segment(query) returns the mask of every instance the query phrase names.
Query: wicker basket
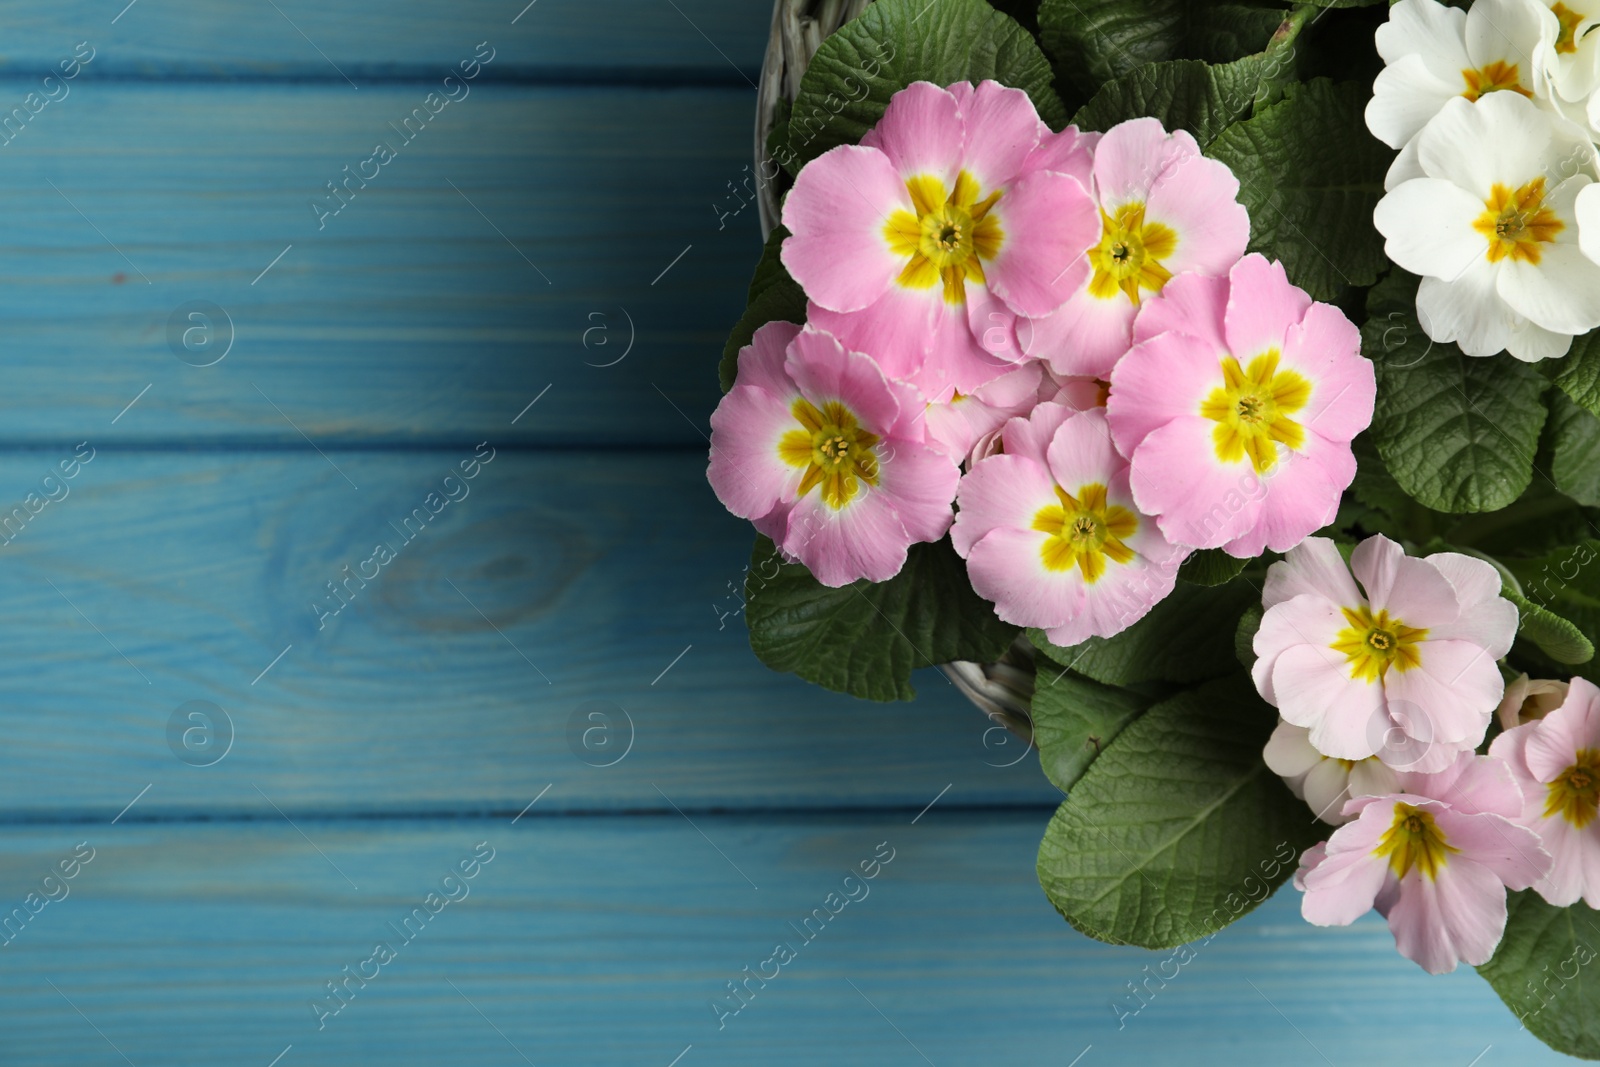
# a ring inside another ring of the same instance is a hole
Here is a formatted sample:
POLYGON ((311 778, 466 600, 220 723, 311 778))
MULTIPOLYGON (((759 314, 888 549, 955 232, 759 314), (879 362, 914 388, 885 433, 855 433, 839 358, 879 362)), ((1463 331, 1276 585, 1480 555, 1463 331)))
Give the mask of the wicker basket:
MULTIPOLYGON (((778 223, 783 177, 769 181, 759 176, 768 172, 766 145, 780 101, 794 102, 803 73, 823 40, 848 21, 861 14, 872 0, 776 0, 769 43, 759 81, 755 130, 755 156, 758 177, 757 200, 764 239, 778 223)), ((1032 727, 1029 711, 1035 676, 1032 645, 1020 637, 998 662, 983 664, 960 660, 940 665, 941 671, 992 720, 1032 744, 1032 727)))

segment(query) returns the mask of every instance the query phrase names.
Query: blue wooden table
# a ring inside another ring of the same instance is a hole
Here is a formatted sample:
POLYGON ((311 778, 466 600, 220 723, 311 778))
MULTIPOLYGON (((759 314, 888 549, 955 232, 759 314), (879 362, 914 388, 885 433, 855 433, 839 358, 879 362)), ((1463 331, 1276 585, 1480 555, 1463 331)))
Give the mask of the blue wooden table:
POLYGON ((1058 798, 1036 765, 930 671, 914 704, 872 705, 817 691, 755 662, 736 609, 751 532, 719 509, 702 474, 717 355, 760 245, 754 207, 741 207, 768 14, 760 0, 504 0, 332 4, 287 0, 59 0, 6 6, 0 73, 0 163, 7 225, 0 241, 6 396, 0 439, 0 586, 5 754, 0 782, 0 1063, 9 1065, 710 1064, 1525 1064, 1554 1062, 1471 971, 1431 980, 1397 955, 1377 918, 1328 932, 1302 924, 1291 889, 1212 941, 1173 978, 1155 975, 1165 955, 1088 942, 1056 917, 1033 877, 1036 844, 1058 798))

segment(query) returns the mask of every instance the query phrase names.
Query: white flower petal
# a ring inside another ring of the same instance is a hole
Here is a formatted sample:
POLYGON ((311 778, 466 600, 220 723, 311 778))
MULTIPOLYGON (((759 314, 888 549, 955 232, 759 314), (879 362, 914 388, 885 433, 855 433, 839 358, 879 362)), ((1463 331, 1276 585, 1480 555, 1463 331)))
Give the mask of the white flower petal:
POLYGON ((1517 322, 1527 322, 1512 311, 1498 295, 1494 265, 1481 255, 1469 269, 1450 281, 1423 277, 1418 291, 1417 308, 1419 322, 1429 337, 1436 342, 1455 342, 1467 354, 1473 356, 1491 356, 1505 349, 1517 322))
POLYGON ((1472 227, 1473 221, 1484 212, 1484 202, 1451 182, 1434 178, 1410 180, 1384 195, 1374 210, 1374 225, 1386 238, 1385 250, 1391 260, 1410 272, 1451 281, 1487 255, 1488 241, 1472 227))

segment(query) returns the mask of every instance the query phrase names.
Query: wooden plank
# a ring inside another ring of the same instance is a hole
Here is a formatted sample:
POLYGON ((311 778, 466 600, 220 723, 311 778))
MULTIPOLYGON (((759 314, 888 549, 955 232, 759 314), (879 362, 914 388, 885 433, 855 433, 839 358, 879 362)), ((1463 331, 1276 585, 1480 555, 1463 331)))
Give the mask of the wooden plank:
POLYGON ((124 452, 103 445, 69 482, 40 483, 71 452, 9 453, 0 459, 0 502, 63 490, 0 549, 1 645, 7 773, 0 776, 0 811, 33 817, 108 818, 150 784, 129 820, 170 813, 272 812, 263 793, 299 813, 516 811, 553 783, 547 806, 569 810, 896 806, 916 812, 949 784, 945 805, 1048 804, 1059 798, 1021 748, 997 731, 936 672, 924 673, 917 703, 880 706, 829 693, 766 669, 751 654, 736 596, 754 534, 720 509, 705 482, 703 456, 494 452, 491 461, 470 481, 442 481, 475 451, 208 454, 124 452), (228 712, 237 738, 215 767, 186 766, 168 745, 168 721, 190 700, 209 700, 228 712), (617 732, 608 749, 605 720, 586 720, 595 701, 606 702, 617 732), (373 551, 381 541, 396 553, 386 565, 373 551))
POLYGON ((715 367, 760 247, 754 206, 723 219, 749 169, 750 94, 732 90, 546 89, 484 85, 442 111, 407 145, 393 128, 425 99, 418 86, 381 86, 353 94, 323 85, 193 86, 85 84, 38 116, 0 155, 0 192, 18 206, 0 243, 0 317, 8 324, 8 415, 0 443, 73 443, 94 431, 98 440, 305 445, 302 432, 325 444, 505 441, 571 446, 700 442, 718 393, 715 367), (400 150, 339 212, 321 220, 309 205, 328 182, 361 168, 379 139, 400 150), (233 324, 234 346, 221 358, 222 317, 210 349, 188 354, 181 342, 191 301, 220 305, 233 324), (549 385, 539 418, 506 423, 549 385), (147 384, 152 387, 127 416, 107 425, 147 384))
POLYGON ((909 816, 697 817, 698 831, 679 817, 473 819, 447 824, 314 822, 288 823, 51 826, 11 830, 0 842, 0 899, 19 906, 45 873, 86 840, 95 857, 6 947, 0 990, 11 1009, 0 1042, 7 1065, 101 1064, 240 1065, 303 1067, 357 1063, 624 1064, 855 1064, 1129 1064, 1179 1061, 1199 1067, 1294 1063, 1402 1065, 1480 1063, 1534 1065, 1564 1062, 1518 1026, 1472 969, 1433 979, 1394 952, 1390 935, 1375 914, 1346 929, 1318 930, 1302 922, 1292 888, 1210 941, 1164 985, 1151 978, 1149 1003, 1119 1024, 1111 1005, 1174 955, 1097 944, 1067 928, 1039 892, 1031 867, 1045 813, 962 815, 935 810, 912 826, 909 816), (779 941, 795 946, 794 958, 719 1029, 710 1003, 748 968, 761 970, 779 941), (310 1008, 329 982, 359 970, 383 940, 395 956, 326 1019, 310 1008), (441 889, 461 898, 412 928, 410 943, 390 929, 441 889), (469 883, 440 881, 482 841, 494 854, 469 883), (796 928, 833 894, 837 911, 807 943, 796 928), (876 854, 893 857, 869 882, 844 877, 876 854))
POLYGON ((344 85, 346 75, 364 91, 374 79, 441 77, 486 39, 496 51, 489 77, 592 80, 597 78, 717 80, 740 84, 758 73, 770 26, 771 4, 749 0, 609 0, 602 5, 566 0, 467 0, 445 5, 415 0, 320 3, 310 0, 278 0, 268 5, 245 0, 210 0, 178 4, 119 0, 62 0, 8 14, 6 53, 0 60, 0 75, 42 77, 86 39, 97 52, 83 77, 158 78, 260 78, 332 80, 344 85))

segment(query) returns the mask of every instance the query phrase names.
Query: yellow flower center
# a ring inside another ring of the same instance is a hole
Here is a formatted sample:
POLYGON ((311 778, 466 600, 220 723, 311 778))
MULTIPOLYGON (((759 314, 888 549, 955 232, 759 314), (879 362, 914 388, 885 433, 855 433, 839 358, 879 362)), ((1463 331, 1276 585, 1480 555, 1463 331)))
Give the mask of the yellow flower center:
POLYGON ((1473 223, 1473 228, 1488 240, 1487 257, 1490 262, 1498 262, 1507 257, 1537 265, 1541 258, 1540 244, 1554 241, 1556 235, 1564 229, 1564 224, 1544 202, 1545 180, 1541 175, 1513 191, 1504 185, 1497 183, 1492 186, 1491 195, 1485 202, 1485 210, 1473 223))
POLYGON ((964 170, 958 174, 954 191, 947 192, 942 180, 929 175, 917 175, 905 183, 915 212, 899 209, 891 213, 883 231, 892 253, 908 259, 896 281, 905 288, 928 289, 942 282, 946 303, 959 304, 965 301, 964 283, 968 280, 981 284, 985 281, 981 260, 993 259, 1004 242, 1004 233, 997 219, 988 214, 1002 194, 998 189, 981 198, 977 180, 964 170))
POLYGON ((1577 48, 1576 29, 1586 16, 1582 13, 1574 11, 1561 2, 1556 2, 1550 10, 1558 17, 1559 31, 1554 47, 1557 53, 1566 54, 1576 53, 1577 48))
POLYGON ((1089 285, 1090 294, 1101 299, 1111 299, 1122 293, 1135 305, 1140 304, 1140 289, 1160 291, 1172 274, 1160 261, 1171 256, 1177 248, 1177 234, 1163 223, 1144 220, 1145 204, 1134 201, 1117 209, 1114 217, 1101 212, 1102 234, 1099 244, 1088 252, 1093 272, 1089 285))
POLYGON ((1135 553, 1122 542, 1137 532, 1138 520, 1134 513, 1118 505, 1108 504, 1106 487, 1095 482, 1080 486, 1075 496, 1058 486, 1054 488, 1060 503, 1048 505, 1037 512, 1032 523, 1032 529, 1049 535, 1041 548, 1041 556, 1045 567, 1052 571, 1066 571, 1076 565, 1085 582, 1093 584, 1106 572, 1106 559, 1124 565, 1133 559, 1135 553))
POLYGON ((1200 406, 1200 415, 1219 423, 1213 432, 1216 455, 1224 463, 1234 463, 1248 453, 1256 473, 1268 471, 1277 461, 1277 442, 1296 450, 1304 444, 1304 429, 1289 415, 1305 407, 1311 396, 1311 382, 1293 370, 1278 371, 1279 351, 1274 349, 1253 358, 1245 369, 1233 355, 1221 359, 1223 382, 1200 406))
POLYGON ((1402 672, 1420 664, 1420 653, 1416 646, 1426 638, 1428 629, 1408 627, 1398 619, 1391 619, 1386 610, 1373 614, 1368 606, 1356 608, 1340 608, 1348 626, 1338 631, 1330 648, 1346 656, 1353 680, 1371 682, 1383 678, 1391 666, 1402 672))
POLYGON ((1461 94, 1473 102, 1492 91, 1512 91, 1531 99, 1534 93, 1520 85, 1518 65, 1495 61, 1477 69, 1463 69, 1461 73, 1468 88, 1461 94))
POLYGON ((777 447, 780 458, 788 465, 805 470, 796 494, 802 498, 819 485, 823 501, 836 510, 843 508, 860 490, 862 484, 877 486, 879 478, 879 462, 873 447, 881 439, 860 427, 857 417, 840 401, 827 401, 820 410, 802 397, 794 402, 791 413, 802 428, 786 431, 780 439, 777 447))
POLYGON ((1547 785, 1547 801, 1543 815, 1547 818, 1559 815, 1577 829, 1585 828, 1600 811, 1600 749, 1579 749, 1576 754, 1576 761, 1547 785))
POLYGON ((1394 818, 1391 826, 1381 837, 1372 854, 1381 857, 1388 856, 1390 870, 1401 879, 1414 868, 1432 880, 1446 863, 1448 854, 1460 851, 1448 844, 1444 835, 1438 828, 1431 813, 1404 803, 1396 803, 1394 809, 1394 818))

